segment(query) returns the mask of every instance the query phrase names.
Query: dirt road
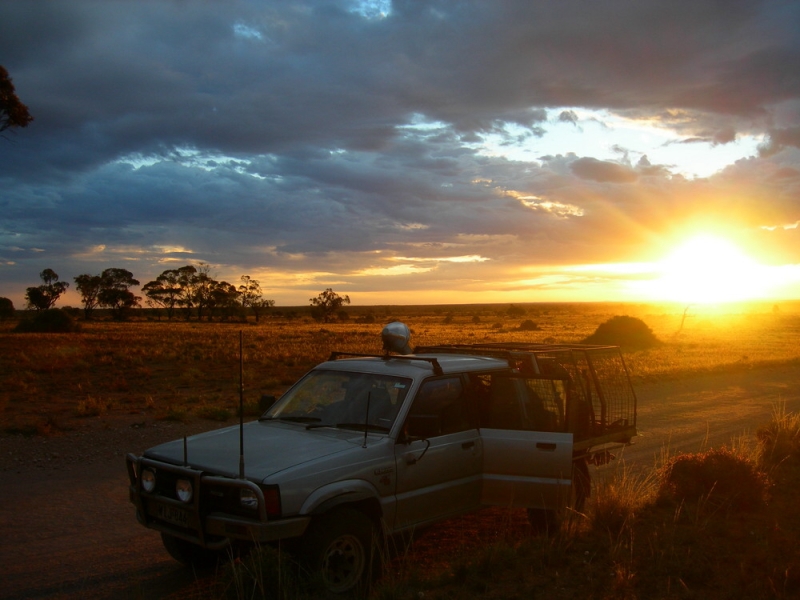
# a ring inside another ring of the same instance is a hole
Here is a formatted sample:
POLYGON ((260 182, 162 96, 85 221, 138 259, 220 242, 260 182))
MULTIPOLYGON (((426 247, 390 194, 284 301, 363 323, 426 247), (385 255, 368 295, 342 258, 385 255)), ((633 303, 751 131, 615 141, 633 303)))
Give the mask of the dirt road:
MULTIPOLYGON (((174 562, 162 548, 158 534, 144 529, 135 522, 132 506, 128 502, 124 454, 130 451, 140 452, 153 444, 214 427, 207 422, 190 424, 143 422, 140 416, 88 419, 82 428, 51 437, 0 436, 0 599, 56 598, 183 598, 196 580, 195 575, 174 562)), ((728 444, 733 437, 769 421, 774 405, 783 401, 789 411, 800 411, 800 368, 789 366, 696 377, 654 384, 638 385, 640 439, 623 453, 626 464, 651 466, 663 447, 692 452, 711 445, 728 444)))

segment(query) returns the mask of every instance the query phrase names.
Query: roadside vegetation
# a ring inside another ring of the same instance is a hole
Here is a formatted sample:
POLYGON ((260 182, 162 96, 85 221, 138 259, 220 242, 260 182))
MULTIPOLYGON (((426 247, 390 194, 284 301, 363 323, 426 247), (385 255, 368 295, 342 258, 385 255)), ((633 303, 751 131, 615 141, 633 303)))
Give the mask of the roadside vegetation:
MULTIPOLYGON (((208 421, 211 429, 238 416, 239 367, 239 331, 244 333, 245 415, 257 416, 261 395, 278 395, 313 365, 327 358, 333 350, 381 354, 379 333, 383 324, 400 319, 412 328, 412 344, 518 341, 556 343, 581 343, 620 314, 640 320, 659 343, 645 349, 625 348, 624 340, 603 342, 621 344, 634 384, 715 372, 726 372, 800 364, 800 303, 730 305, 721 310, 667 305, 577 304, 337 307, 327 323, 314 320, 309 307, 272 308, 257 319, 252 312, 234 322, 168 321, 154 311, 134 310, 128 322, 115 321, 112 313, 98 310, 87 321, 80 310, 60 309, 81 327, 69 333, 15 332, 20 314, 0 321, 0 427, 5 434, 58 435, 63 430, 82 427, 86 420, 128 416, 137 420, 208 421)), ((384 574, 370 594, 380 600, 432 598, 578 598, 585 599, 688 598, 788 598, 800 596, 800 517, 796 510, 796 490, 800 488, 800 417, 776 408, 773 419, 762 426, 752 440, 733 440, 728 448, 711 448, 695 454, 663 457, 651 470, 627 471, 623 458, 602 469, 584 514, 572 513, 552 535, 533 535, 523 511, 493 509, 444 523, 383 555, 384 574)), ((182 598, 314 598, 314 593, 283 553, 266 548, 223 568, 215 578, 199 580, 182 598)))
MULTIPOLYGON (((395 543, 381 554, 382 574, 367 597, 377 600, 554 598, 626 600, 661 598, 665 599, 794 598, 800 596, 800 551, 796 548, 800 517, 795 509, 800 476, 800 418, 777 407, 773 420, 760 428, 754 441, 733 440, 730 446, 664 458, 654 469, 629 472, 622 461, 599 480, 583 513, 568 513, 557 531, 544 535, 530 531, 523 511, 492 509, 448 521, 408 542, 395 543)), ((318 598, 316 586, 292 562, 287 553, 266 546, 245 557, 224 564, 215 576, 199 581, 187 593, 194 598, 252 598, 299 599, 318 598)))

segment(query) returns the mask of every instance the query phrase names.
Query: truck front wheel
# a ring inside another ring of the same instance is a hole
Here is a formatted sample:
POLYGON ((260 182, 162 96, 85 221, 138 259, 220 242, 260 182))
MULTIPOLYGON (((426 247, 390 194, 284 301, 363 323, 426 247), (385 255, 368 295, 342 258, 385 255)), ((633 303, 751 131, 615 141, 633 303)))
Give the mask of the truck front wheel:
POLYGON ((337 594, 353 592, 366 591, 376 569, 374 547, 375 528, 372 521, 364 514, 356 510, 348 508, 340 508, 320 516, 314 520, 305 536, 304 551, 307 564, 312 573, 320 575, 324 586, 328 592, 337 594))

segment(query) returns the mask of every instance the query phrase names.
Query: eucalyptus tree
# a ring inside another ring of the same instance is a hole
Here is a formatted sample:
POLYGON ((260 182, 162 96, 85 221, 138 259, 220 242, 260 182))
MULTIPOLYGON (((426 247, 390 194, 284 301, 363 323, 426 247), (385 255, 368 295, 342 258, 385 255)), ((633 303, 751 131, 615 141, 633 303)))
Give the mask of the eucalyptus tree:
POLYGON ((101 275, 101 288, 98 294, 98 301, 100 305, 111 309, 116 320, 124 320, 131 308, 138 306, 141 298, 134 295, 128 288, 139 285, 139 281, 135 279, 130 271, 120 268, 110 268, 103 271, 101 275))
POLYGON ((81 295, 82 302, 84 307, 84 319, 91 320, 92 316, 92 312, 99 304, 99 294, 102 288, 102 277, 99 275, 82 274, 74 278, 76 284, 76 288, 81 295))
POLYGON ((240 279, 242 282, 238 289, 240 295, 239 298, 241 304, 244 309, 251 309, 258 323, 260 316, 263 310, 274 307, 275 301, 263 298, 263 294, 258 280, 254 279, 247 275, 243 275, 240 279))
POLYGON ((174 315, 176 307, 181 306, 185 296, 185 283, 188 277, 187 268, 194 270, 194 267, 182 267, 178 269, 171 269, 163 271, 155 280, 148 282, 142 287, 142 293, 148 298, 147 304, 156 308, 164 308, 170 321, 174 315))
POLYGON ((310 299, 312 316, 316 320, 326 322, 332 321, 334 316, 341 307, 345 304, 350 304, 350 299, 348 295, 341 296, 332 290, 332 288, 328 288, 316 297, 310 299))
POLYGON ((64 294, 69 285, 67 282, 59 281, 59 275, 49 268, 43 270, 39 275, 43 282, 41 286, 27 287, 25 297, 27 303, 25 307, 37 310, 46 310, 52 308, 55 304, 60 296, 64 294))
POLYGON ((211 320, 213 314, 217 314, 227 319, 241 311, 241 305, 239 301, 239 293, 235 286, 225 281, 218 282, 213 280, 207 304, 208 310, 208 319, 211 320))
POLYGON ((20 101, 16 94, 14 86, 7 70, 0 64, 0 132, 13 127, 25 128, 34 118, 29 114, 27 106, 20 101))

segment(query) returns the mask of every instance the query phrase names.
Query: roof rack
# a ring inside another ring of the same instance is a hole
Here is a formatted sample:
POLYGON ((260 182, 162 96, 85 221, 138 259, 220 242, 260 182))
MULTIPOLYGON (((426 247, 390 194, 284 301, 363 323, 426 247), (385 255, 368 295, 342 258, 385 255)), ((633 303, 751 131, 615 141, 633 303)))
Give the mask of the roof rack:
POLYGON ((488 351, 503 351, 512 353, 529 352, 540 352, 574 350, 616 349, 620 346, 610 345, 568 344, 554 344, 523 342, 488 342, 484 343, 464 344, 442 344, 430 346, 419 346, 414 349, 415 353, 449 352, 470 353, 480 354, 488 351))
POLYGON ((433 370, 436 375, 443 375, 443 370, 437 359, 432 357, 422 357, 410 355, 394 354, 386 354, 380 355, 359 353, 341 352, 333 351, 328 359, 332 361, 344 357, 379 358, 385 361, 396 359, 414 361, 422 361, 431 364, 433 370))

